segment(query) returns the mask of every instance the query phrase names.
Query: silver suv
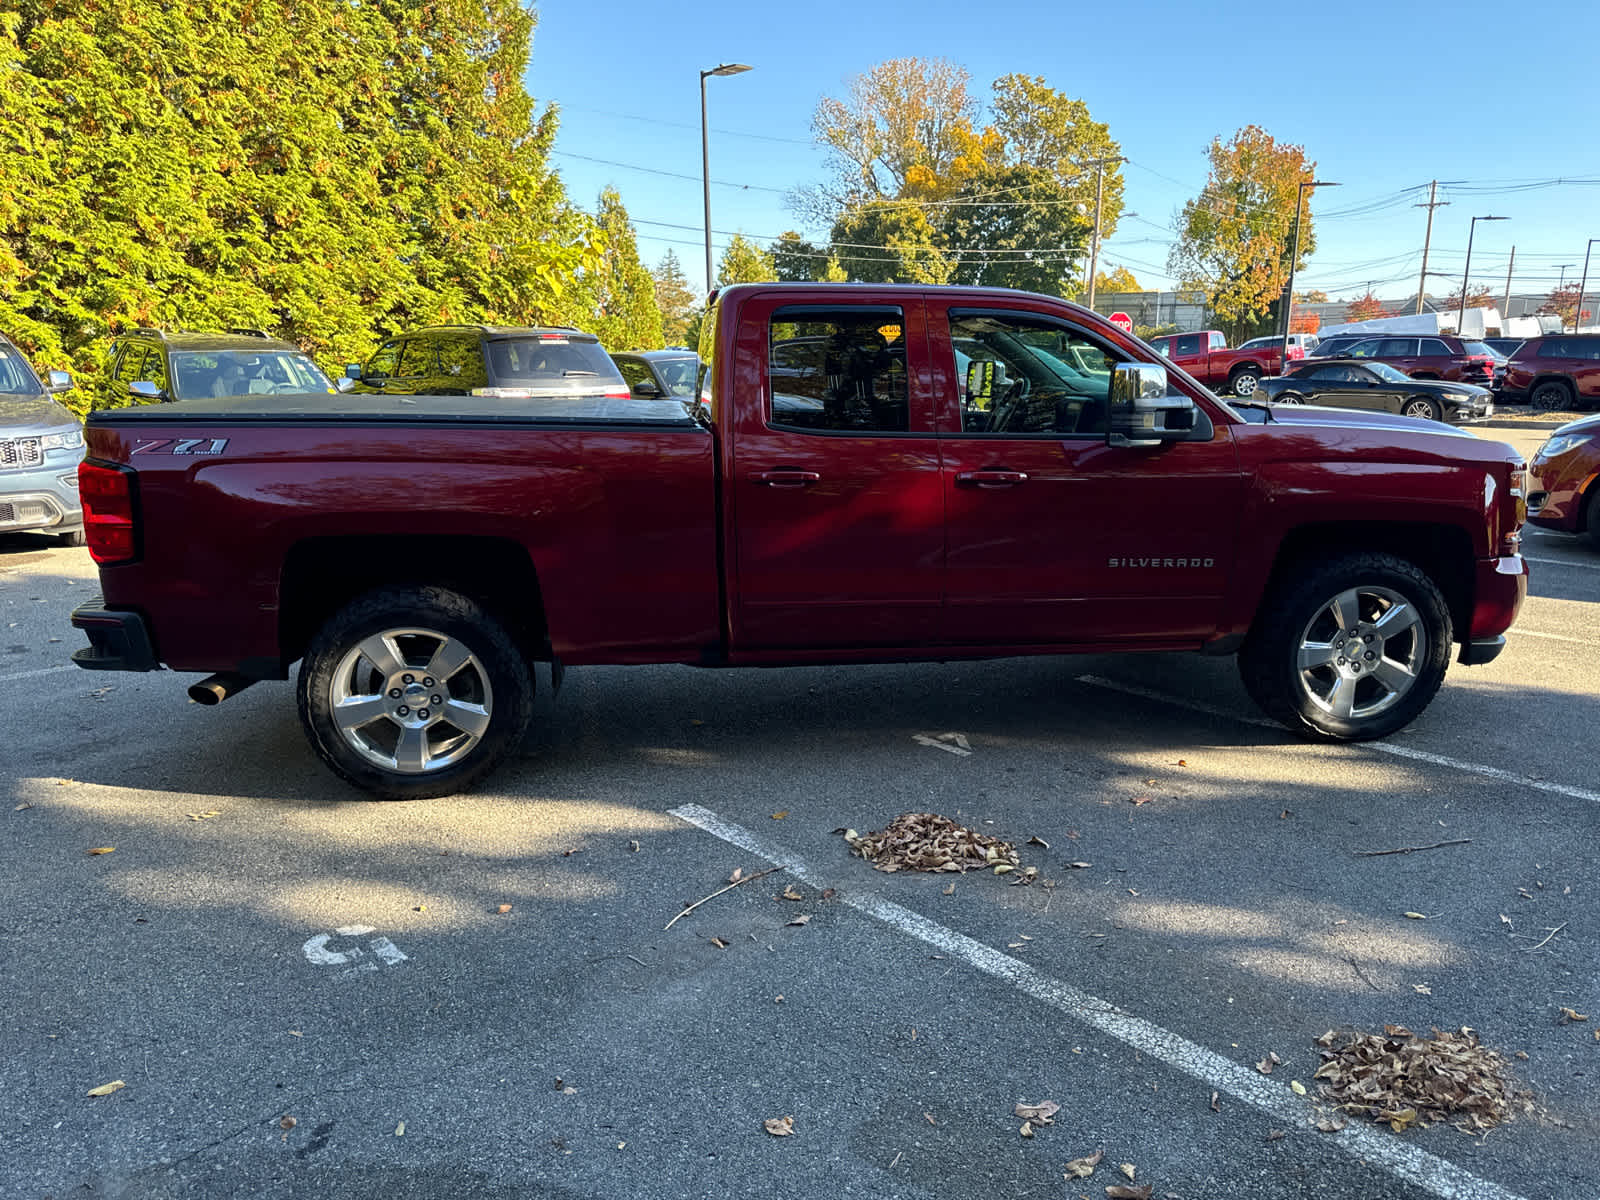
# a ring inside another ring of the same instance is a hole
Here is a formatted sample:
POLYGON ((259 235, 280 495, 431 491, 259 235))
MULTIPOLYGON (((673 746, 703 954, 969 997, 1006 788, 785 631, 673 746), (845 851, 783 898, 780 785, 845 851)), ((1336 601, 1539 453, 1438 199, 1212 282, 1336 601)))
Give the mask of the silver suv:
POLYGON ((84 442, 81 426, 76 417, 52 397, 73 387, 68 373, 50 370, 47 383, 42 383, 15 345, 0 335, 0 533, 39 532, 56 535, 63 544, 76 546, 84 544, 83 515, 77 489, 77 464, 82 459, 84 442))

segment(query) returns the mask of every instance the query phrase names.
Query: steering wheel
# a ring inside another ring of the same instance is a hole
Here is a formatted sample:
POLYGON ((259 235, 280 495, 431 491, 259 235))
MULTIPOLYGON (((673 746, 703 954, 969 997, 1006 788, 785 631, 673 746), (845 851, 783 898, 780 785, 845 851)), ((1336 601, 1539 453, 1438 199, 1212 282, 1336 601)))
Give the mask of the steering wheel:
POLYGON ((1026 377, 1021 377, 1012 383, 995 403, 990 428, 990 432, 1004 432, 1014 417, 1021 411, 1023 401, 1029 393, 1030 387, 1026 377))

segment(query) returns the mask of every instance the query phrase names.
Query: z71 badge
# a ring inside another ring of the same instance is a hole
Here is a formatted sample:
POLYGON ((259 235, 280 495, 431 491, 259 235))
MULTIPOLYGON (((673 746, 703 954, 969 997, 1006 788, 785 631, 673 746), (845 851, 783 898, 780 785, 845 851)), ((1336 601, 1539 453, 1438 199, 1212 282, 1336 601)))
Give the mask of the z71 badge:
POLYGON ((176 455, 208 455, 221 454, 228 443, 228 438, 168 438, 140 442, 134 446, 132 453, 160 453, 176 455))

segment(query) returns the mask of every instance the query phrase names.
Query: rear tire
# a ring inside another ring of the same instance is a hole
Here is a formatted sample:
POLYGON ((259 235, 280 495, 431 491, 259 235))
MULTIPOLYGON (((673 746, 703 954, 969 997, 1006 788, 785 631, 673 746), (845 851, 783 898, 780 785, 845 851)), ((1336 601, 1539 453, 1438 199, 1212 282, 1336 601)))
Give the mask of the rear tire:
POLYGON ((1258 368, 1251 366, 1236 368, 1229 378, 1229 389, 1232 394, 1241 397, 1248 397, 1254 393, 1261 377, 1261 373, 1258 368))
POLYGON ((391 587, 373 591, 347 605, 315 635, 304 657, 297 686, 299 712, 306 734, 317 754, 339 777, 382 800, 406 800, 443 796, 467 790, 519 746, 532 717, 534 679, 525 657, 505 628, 472 599, 438 587, 391 587))
POLYGON ((64 547, 82 547, 86 545, 86 532, 82 529, 56 535, 57 544, 64 547))
POLYGON ((1534 411, 1550 412, 1566 410, 1574 406, 1574 395, 1572 387, 1563 380, 1546 380, 1535 387, 1529 395, 1529 405, 1534 411))
POLYGON ((1267 714, 1295 731, 1328 740, 1368 740, 1384 737, 1407 725, 1428 705, 1442 684, 1450 659, 1452 628, 1447 602, 1433 580, 1416 565, 1390 554, 1354 554, 1319 566, 1301 565, 1268 592, 1240 655, 1241 676, 1250 695, 1267 714))

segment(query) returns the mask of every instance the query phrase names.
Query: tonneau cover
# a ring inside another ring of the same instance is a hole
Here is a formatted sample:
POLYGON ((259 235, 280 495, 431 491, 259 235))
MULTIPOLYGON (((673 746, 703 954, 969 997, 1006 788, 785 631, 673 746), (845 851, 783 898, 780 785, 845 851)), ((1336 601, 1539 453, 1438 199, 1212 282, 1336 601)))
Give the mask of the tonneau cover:
POLYGON ((596 396, 516 399, 454 395, 312 394, 261 394, 185 400, 92 411, 87 425, 120 424, 126 421, 192 424, 199 421, 324 423, 411 422, 456 422, 474 424, 638 425, 691 428, 699 425, 680 401, 596 396))

